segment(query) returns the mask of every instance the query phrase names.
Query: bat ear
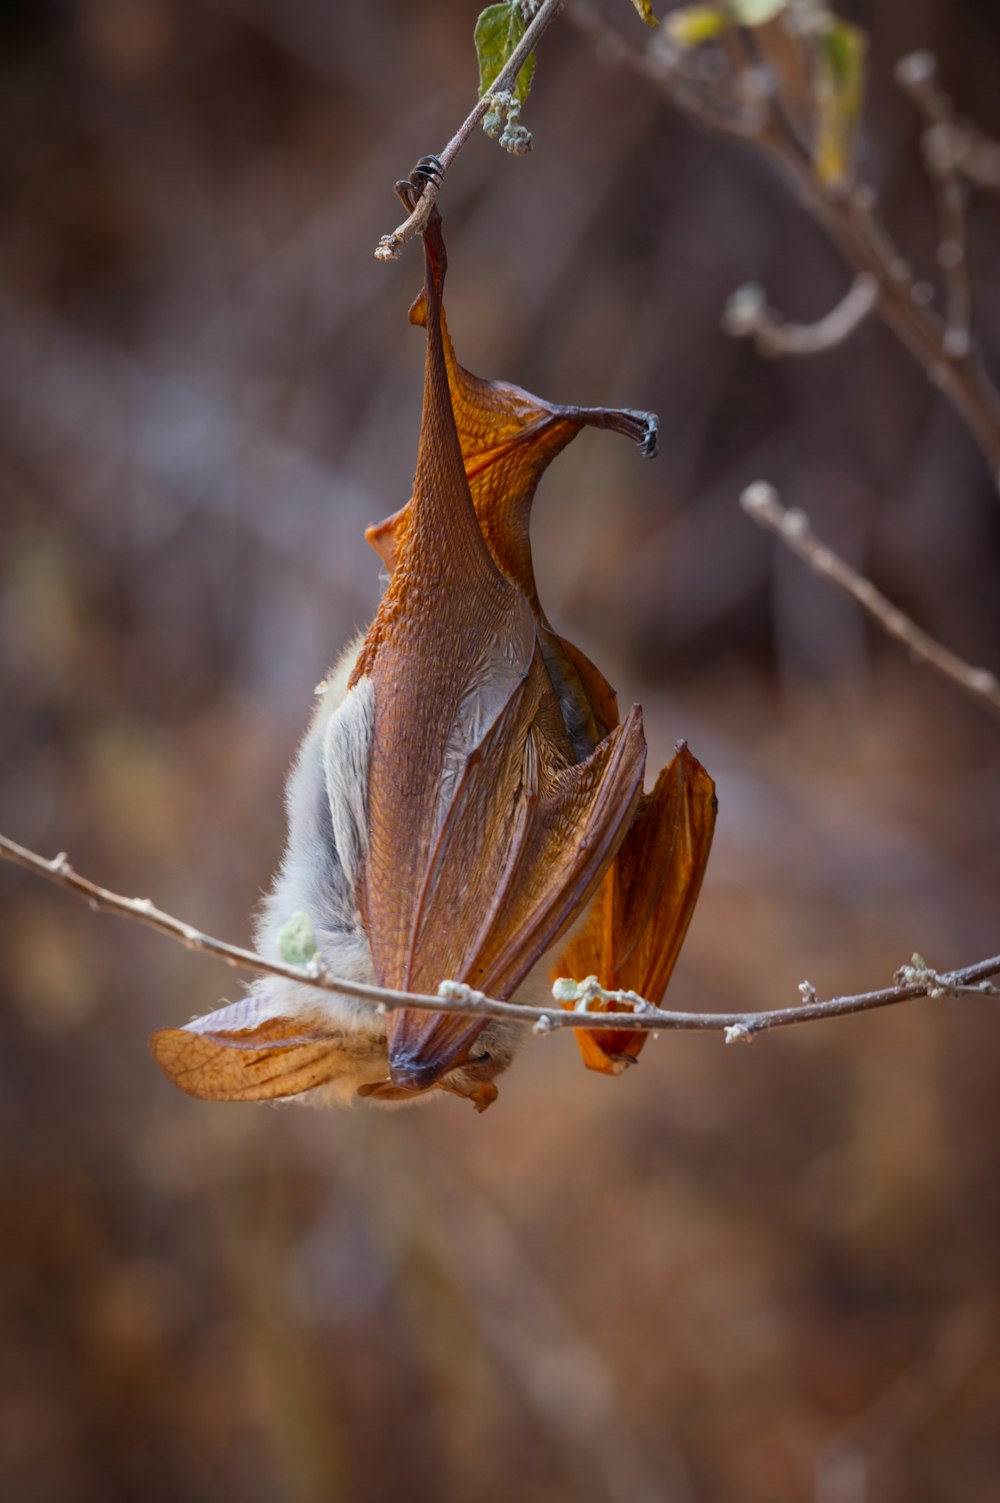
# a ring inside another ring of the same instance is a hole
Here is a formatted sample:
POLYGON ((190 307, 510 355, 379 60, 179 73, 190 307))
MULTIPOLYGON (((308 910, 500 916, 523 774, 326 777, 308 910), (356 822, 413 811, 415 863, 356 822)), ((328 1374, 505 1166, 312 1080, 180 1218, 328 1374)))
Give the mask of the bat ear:
POLYGON ((325 1083, 341 1072, 345 1060, 344 1035, 314 1014, 272 1016, 264 998, 248 997, 201 1017, 180 1028, 159 1030, 150 1037, 150 1050, 166 1076, 189 1095, 210 1100, 268 1100, 295 1095, 325 1083))

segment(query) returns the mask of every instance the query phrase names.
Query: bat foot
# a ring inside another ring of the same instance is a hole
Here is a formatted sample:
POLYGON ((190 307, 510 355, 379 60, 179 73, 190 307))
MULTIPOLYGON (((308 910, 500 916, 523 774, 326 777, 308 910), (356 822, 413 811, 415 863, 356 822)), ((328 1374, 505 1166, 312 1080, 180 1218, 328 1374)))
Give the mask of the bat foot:
POLYGON ((407 179, 398 180, 394 186, 397 195, 411 214, 414 210, 418 201, 427 185, 431 183, 440 186, 446 169, 438 156, 433 153, 421 157, 412 169, 407 179))

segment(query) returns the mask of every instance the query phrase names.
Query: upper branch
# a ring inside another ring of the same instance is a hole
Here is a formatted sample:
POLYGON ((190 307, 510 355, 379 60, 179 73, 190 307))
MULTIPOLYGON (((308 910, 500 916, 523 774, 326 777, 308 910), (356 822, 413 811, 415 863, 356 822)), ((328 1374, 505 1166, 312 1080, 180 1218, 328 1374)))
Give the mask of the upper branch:
POLYGON ((403 245, 425 228, 431 211, 437 198, 444 175, 488 109, 493 96, 511 90, 523 65, 562 6, 564 0, 543 0, 505 65, 437 158, 441 172, 423 180, 420 194, 408 218, 388 234, 382 236, 374 253, 378 260, 396 259, 403 245))
MULTIPOLYGON (((642 50, 629 44, 584 0, 576 0, 567 14, 610 60, 623 61, 648 80, 692 122, 745 143, 770 160, 791 187, 802 206, 824 230, 858 278, 873 277, 878 292, 872 306, 924 368, 931 381, 947 396, 987 458, 994 483, 1000 489, 1000 397, 978 354, 972 332, 965 257, 964 218, 957 239, 959 203, 950 166, 946 205, 943 176, 934 177, 949 228, 945 237, 946 315, 933 306, 933 290, 916 276, 879 219, 877 192, 866 182, 852 187, 821 181, 806 146, 791 122, 795 113, 782 96, 782 80, 767 68, 766 88, 761 85, 761 68, 736 47, 721 53, 724 71, 700 67, 697 54, 670 45, 669 37, 657 36, 642 50)), ((960 172, 970 182, 1000 183, 1000 147, 948 115, 958 135, 948 134, 950 144, 960 144, 960 172)), ((826 332, 810 341, 804 330, 787 352, 773 339, 768 353, 805 353, 824 348, 826 332)), ((776 324, 772 313, 765 340, 776 324)))

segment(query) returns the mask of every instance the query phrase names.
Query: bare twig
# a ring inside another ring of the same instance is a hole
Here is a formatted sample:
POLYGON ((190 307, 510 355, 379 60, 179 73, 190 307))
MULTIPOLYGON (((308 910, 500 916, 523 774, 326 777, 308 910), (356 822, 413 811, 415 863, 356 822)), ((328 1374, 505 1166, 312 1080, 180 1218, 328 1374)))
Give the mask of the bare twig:
POLYGON ((816 573, 836 584, 856 601, 887 633, 905 647, 913 659, 936 669, 980 705, 1000 718, 1000 681, 991 670, 971 666, 931 637, 895 606, 867 580, 816 538, 804 512, 785 508, 773 487, 763 482, 756 482, 743 491, 741 506, 756 522, 772 531, 816 573))
POLYGON ((962 358, 968 351, 971 338, 972 314, 971 283, 967 264, 966 191, 959 165, 964 152, 964 133, 950 100, 937 85, 937 61, 930 52, 920 51, 903 58, 896 68, 897 81, 923 114, 926 124, 923 141, 925 163, 937 196, 941 236, 938 251, 938 260, 944 276, 947 316, 944 344, 949 354, 962 358))
POLYGON ((438 995, 411 994, 335 977, 314 962, 304 967, 271 961, 260 955, 211 936, 155 907, 150 901, 116 894, 77 874, 63 852, 50 860, 0 835, 0 857, 39 875, 86 900, 91 907, 142 923, 196 951, 216 957, 235 969, 290 979, 323 992, 358 998, 388 1012, 402 1008, 488 1018, 507 1019, 533 1025, 536 1033, 579 1028, 621 1031, 697 1030, 723 1032, 726 1042, 749 1041, 758 1033, 795 1024, 855 1014, 924 997, 955 996, 970 992, 996 997, 1000 992, 988 979, 1000 973, 1000 955, 954 971, 939 974, 915 955, 913 964, 898 972, 893 986, 862 994, 820 1000, 809 983, 801 983, 800 993, 807 999, 802 1005, 767 1011, 711 1014, 663 1010, 629 992, 605 991, 590 978, 582 983, 557 982, 555 990, 563 1001, 575 1001, 573 1011, 557 1005, 550 1009, 492 999, 460 982, 443 981, 438 995), (636 1009, 632 1011, 606 1011, 608 1004, 636 1009))
MULTIPOLYGON (((988 190, 996 190, 1000 185, 1000 144, 988 137, 972 122, 957 115, 951 100, 940 88, 937 79, 937 63, 932 53, 919 51, 900 59, 896 72, 897 81, 922 111, 930 127, 943 124, 949 127, 944 145, 947 150, 949 168, 973 186, 988 190)), ((932 175, 938 168, 938 163, 929 160, 928 165, 932 175)))
POLYGON ((397 258, 403 245, 424 229, 439 192, 443 177, 488 109, 494 96, 511 90, 523 65, 562 6, 564 0, 543 0, 505 65, 437 158, 441 171, 425 180, 419 197, 409 217, 393 231, 382 236, 374 253, 377 259, 385 261, 397 258))
MULTIPOLYGON (((642 50, 625 41, 586 0, 575 0, 566 14, 609 59, 622 61, 648 80, 695 124, 746 143, 770 160, 789 184, 804 209, 823 228, 854 273, 872 275, 879 289, 874 309, 922 365, 931 381, 947 396, 987 458, 994 484, 1000 489, 1000 395, 983 366, 971 330, 967 341, 948 337, 951 323, 935 308, 928 284, 917 278, 879 220, 876 189, 865 183, 849 189, 819 180, 808 149, 790 122, 793 112, 785 108, 779 78, 770 77, 762 88, 758 70, 730 71, 720 80, 714 71, 699 66, 697 54, 669 44, 669 39, 658 35, 642 50), (743 108, 732 109, 731 100, 742 96, 752 101, 743 108)), ((1000 151, 969 126, 962 171, 967 179, 1000 182, 1000 151)), ((958 272, 953 267, 951 281, 955 300, 955 330, 965 327, 958 296, 958 272)))
POLYGON ((785 321, 767 305, 763 290, 755 284, 747 284, 732 295, 723 316, 723 328, 734 337, 752 338, 759 353, 772 358, 793 355, 811 355, 829 350, 844 342, 867 318, 878 304, 879 288, 876 279, 867 271, 858 275, 841 301, 821 319, 811 324, 801 324, 785 321))

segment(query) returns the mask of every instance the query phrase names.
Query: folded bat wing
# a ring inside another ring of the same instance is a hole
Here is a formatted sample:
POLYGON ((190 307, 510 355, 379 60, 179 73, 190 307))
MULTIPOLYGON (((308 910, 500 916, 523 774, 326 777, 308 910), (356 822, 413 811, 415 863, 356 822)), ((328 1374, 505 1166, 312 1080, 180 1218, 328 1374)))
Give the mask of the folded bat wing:
MULTIPOLYGON (((539 644, 539 627, 525 591, 499 568, 477 519, 452 405, 441 313, 443 250, 436 215, 425 238, 427 358, 420 449, 404 544, 355 669, 353 682, 370 677, 374 701, 368 813, 368 847, 357 892, 378 980, 396 989, 428 990, 450 977, 508 996, 596 888, 624 836, 640 795, 645 749, 638 710, 578 761, 539 644)), ((403 1089, 424 1090, 466 1059, 483 1021, 404 1010, 393 1015, 389 1027, 390 1076, 403 1089)))
MULTIPOLYGON (((683 742, 669 765, 662 771, 652 793, 642 799, 634 821, 602 885, 585 925, 563 952, 552 975, 580 980, 592 974, 609 990, 631 990, 657 1005, 665 992, 693 914, 710 851, 717 808, 714 783, 683 742)), ((647 1035, 639 1031, 577 1031, 577 1038, 587 1067, 615 1075, 638 1057, 647 1035)))
POLYGON ((183 1027, 158 1030, 150 1038, 150 1048, 158 1064, 175 1084, 192 1096, 210 1100, 259 1101, 291 1096, 325 1084, 337 1076, 360 1069, 359 1050, 366 1049, 366 1041, 313 1014, 272 1016, 263 1000, 250 996, 198 1018, 183 1027))
MULTIPOLYGON (((652 413, 627 409, 584 408, 552 404, 509 383, 480 379, 458 363, 441 308, 437 314, 452 408, 468 485, 482 534, 498 568, 525 595, 539 627, 539 645, 560 704, 575 760, 584 760, 619 720, 614 690, 581 651, 555 633, 548 624, 538 598, 529 540, 530 513, 537 486, 549 463, 586 427, 607 428, 634 439, 648 457, 656 452, 657 420, 652 413)), ((365 533, 391 572, 405 551, 413 516, 413 501, 365 533)), ((439 225, 431 225, 427 236, 433 246, 434 304, 440 305, 446 261, 439 225)), ((428 295, 425 289, 410 310, 411 322, 427 328, 428 295)))

